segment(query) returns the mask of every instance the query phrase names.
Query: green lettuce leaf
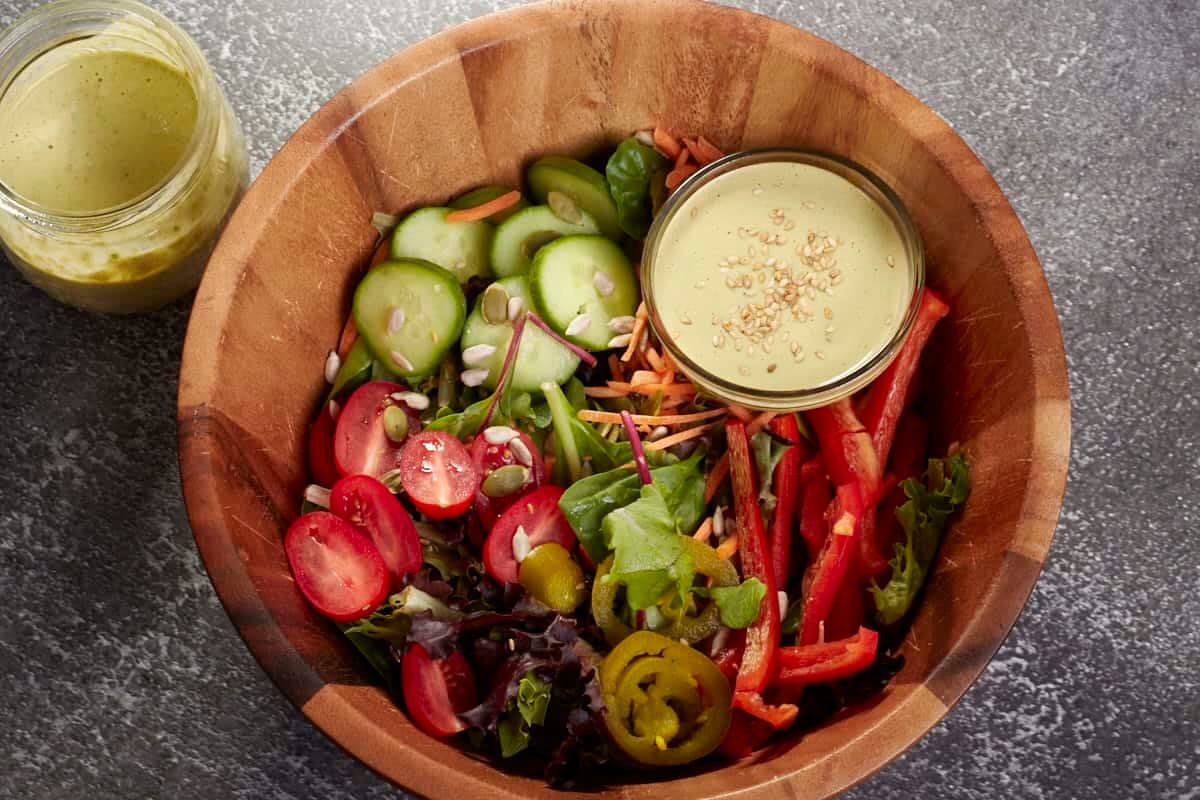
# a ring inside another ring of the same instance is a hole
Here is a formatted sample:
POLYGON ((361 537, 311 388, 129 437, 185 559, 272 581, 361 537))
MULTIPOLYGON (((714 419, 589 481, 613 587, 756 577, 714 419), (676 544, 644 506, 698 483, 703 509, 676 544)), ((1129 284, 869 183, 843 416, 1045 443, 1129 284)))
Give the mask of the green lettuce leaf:
MULTIPOLYGON (((602 528, 603 519, 614 510, 627 506, 640 498, 642 489, 636 470, 629 468, 619 468, 584 478, 570 485, 560 500, 559 505, 589 556, 598 565, 610 552, 602 528)), ((695 453, 688 460, 650 469, 653 483, 662 493, 678 530, 690 532, 699 524, 704 512, 704 477, 700 469, 703 454, 695 453)))
POLYGON ((767 590, 766 585, 756 578, 750 578, 736 586, 707 588, 703 587, 696 587, 691 591, 698 596, 711 598, 717 605, 721 622, 725 626, 734 629, 740 629, 748 627, 757 619, 760 607, 767 590))
POLYGON ((621 582, 625 585, 627 602, 632 609, 641 610, 656 605, 661 597, 675 587, 680 597, 686 596, 691 587, 695 572, 691 556, 660 487, 652 484, 642 487, 639 500, 611 512, 603 520, 602 527, 607 544, 614 552, 613 566, 604 580, 621 582))
POLYGON ((645 238, 652 220, 653 206, 651 195, 651 185, 654 174, 666 165, 666 161, 655 149, 630 138, 620 144, 606 165, 606 177, 610 193, 617 205, 620 227, 630 236, 639 240, 645 238))
POLYGON ((905 544, 896 546, 895 554, 891 562, 892 576, 883 589, 873 583, 870 589, 875 601, 878 621, 884 625, 894 624, 908 613, 928 574, 950 516, 965 502, 969 492, 969 478, 967 465, 959 453, 944 459, 930 459, 923 483, 910 479, 903 483, 904 492, 909 499, 895 511, 906 536, 905 544))
POLYGON ((531 726, 544 724, 551 696, 551 685, 540 679, 531 671, 521 679, 516 696, 510 703, 510 708, 499 721, 497 726, 502 756, 506 758, 516 755, 528 747, 531 726))

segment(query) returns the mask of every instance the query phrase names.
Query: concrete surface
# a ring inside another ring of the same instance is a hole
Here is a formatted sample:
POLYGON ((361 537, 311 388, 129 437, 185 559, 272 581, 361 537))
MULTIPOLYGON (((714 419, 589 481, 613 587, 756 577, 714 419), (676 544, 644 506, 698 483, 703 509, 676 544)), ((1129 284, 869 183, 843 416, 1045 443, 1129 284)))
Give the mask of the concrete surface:
MULTIPOLYGON (((1200 471, 1198 214, 1200 177, 1200 6, 1190 0, 1018 0, 810 0, 745 4, 812 30, 879 66, 949 120, 990 166, 1022 217, 1043 260, 1061 314, 1071 370, 1076 432, 1070 483, 1056 543, 1042 579, 1008 643, 960 706, 913 750, 849 796, 857 798, 1200 798, 1200 594, 1196 589, 1200 528, 1196 475, 1200 471)), ((24 283, 13 269, 0 268, 0 498, 0 798, 45 798, 383 798, 399 793, 339 751, 283 699, 250 656, 227 619, 198 560, 184 514, 175 462, 174 398, 189 301, 138 319, 102 318, 60 307, 24 283)), ((511 3, 470 0, 324 3, 319 0, 160 0, 156 4, 194 35, 213 63, 251 140, 256 172, 298 124, 353 76, 398 49, 451 24, 511 3)), ((31 0, 0 0, 0 26, 36 4, 31 0)))

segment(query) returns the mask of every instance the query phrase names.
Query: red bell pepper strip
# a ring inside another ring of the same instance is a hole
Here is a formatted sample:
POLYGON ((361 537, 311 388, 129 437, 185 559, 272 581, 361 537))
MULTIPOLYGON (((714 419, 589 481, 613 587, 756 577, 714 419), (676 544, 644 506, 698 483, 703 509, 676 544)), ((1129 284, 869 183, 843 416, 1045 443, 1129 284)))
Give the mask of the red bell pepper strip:
POLYGON ((827 531, 824 516, 831 500, 832 492, 822 459, 818 456, 806 462, 802 470, 801 480, 803 487, 803 494, 800 511, 800 534, 806 545, 809 566, 815 564, 823 547, 827 531))
POLYGON ((835 403, 809 411, 807 415, 816 433, 829 475, 837 486, 853 483, 859 484, 865 505, 877 501, 882 475, 881 465, 868 431, 855 413, 849 398, 843 398, 835 403))
POLYGON ((876 631, 860 626, 856 635, 850 638, 819 644, 779 648, 780 667, 774 683, 782 687, 797 687, 825 683, 845 678, 867 669, 873 664, 877 653, 879 635, 876 631))
POLYGON ((879 580, 888 572, 896 538, 893 531, 898 530, 894 516, 896 507, 906 501, 903 491, 895 489, 901 480, 914 477, 919 478, 924 470, 928 452, 929 424, 917 414, 907 413, 900 420, 890 458, 889 470, 884 477, 880 491, 881 499, 878 506, 866 508, 863 523, 863 530, 859 542, 858 570, 863 578, 879 580))
POLYGON ((858 538, 861 534, 864 505, 861 491, 857 483, 849 483, 838 487, 837 496, 831 507, 830 531, 813 571, 812 579, 805 593, 799 641, 801 645, 817 643, 822 625, 827 618, 856 552, 858 538))
POLYGON ((775 730, 771 725, 745 712, 734 708, 730 725, 718 749, 719 753, 728 759, 736 760, 749 756, 769 739, 775 730))
POLYGON ((767 533, 770 560, 777 590, 786 590, 789 575, 791 543, 796 521, 800 487, 800 473, 807 449, 805 440, 801 437, 797 420, 794 414, 784 414, 773 419, 769 424, 770 431, 795 444, 786 450, 775 470, 773 490, 777 499, 772 521, 767 533))
POLYGON ((919 414, 910 412, 904 415, 899 422, 886 472, 897 482, 909 478, 919 479, 926 468, 929 450, 929 423, 919 414))
MULTIPOLYGON (((855 635, 866 616, 866 587, 859 565, 852 560, 851 564, 831 607, 825 622, 825 641, 835 641, 855 635)), ((872 509, 867 509, 867 517, 872 509)))
POLYGON ((868 431, 880 462, 886 464, 900 418, 912 398, 911 388, 923 350, 938 322, 949 313, 949 305, 935 292, 927 287, 923 293, 915 321, 896 358, 873 384, 868 392, 862 419, 868 431))
POLYGON ((738 523, 739 547, 744 578, 754 577, 763 582, 767 589, 756 620, 746 631, 745 649, 735 683, 733 705, 778 727, 790 725, 798 712, 795 706, 774 708, 762 702, 761 693, 768 685, 775 672, 775 658, 780 638, 780 612, 755 481, 756 470, 745 423, 735 419, 725 423, 732 480, 735 512, 738 523))
POLYGON ((713 662, 724 675, 731 685, 735 684, 736 678, 742 659, 744 651, 744 634, 740 631, 733 631, 724 647, 712 655, 713 662))

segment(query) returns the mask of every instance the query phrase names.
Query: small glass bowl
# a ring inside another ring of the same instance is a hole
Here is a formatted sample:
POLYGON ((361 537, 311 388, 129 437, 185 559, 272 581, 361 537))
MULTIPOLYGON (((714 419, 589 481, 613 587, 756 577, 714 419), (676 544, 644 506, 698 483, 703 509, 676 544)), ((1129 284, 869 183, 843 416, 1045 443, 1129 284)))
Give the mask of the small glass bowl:
POLYGON ((861 165, 836 155, 800 149, 774 148, 741 151, 724 157, 699 170, 676 189, 657 215, 646 238, 640 270, 641 285, 650 323, 665 349, 684 373, 705 392, 722 399, 756 409, 775 411, 796 411, 827 405, 864 388, 883 372, 898 353, 916 317, 925 277, 924 251, 919 235, 906 209, 894 191, 878 177, 861 165), (689 199, 709 182, 740 167, 768 162, 788 162, 806 164, 827 170, 847 180, 877 203, 896 227, 904 244, 912 294, 905 313, 891 339, 853 371, 825 384, 785 391, 756 389, 744 386, 703 369, 677 345, 663 321, 663 311, 655 302, 653 274, 660 240, 673 218, 686 207, 689 199))

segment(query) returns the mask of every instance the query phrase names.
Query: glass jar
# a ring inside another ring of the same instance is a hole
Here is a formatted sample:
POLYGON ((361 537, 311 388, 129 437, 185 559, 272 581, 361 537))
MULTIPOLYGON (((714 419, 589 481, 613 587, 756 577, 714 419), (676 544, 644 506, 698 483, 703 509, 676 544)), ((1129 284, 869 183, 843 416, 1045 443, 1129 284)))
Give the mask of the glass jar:
POLYGON ((206 60, 190 37, 162 15, 132 0, 59 0, 23 16, 0 39, 0 240, 9 259, 29 281, 62 302, 99 312, 128 313, 155 310, 195 288, 220 230, 247 186, 248 158, 243 134, 206 60), (70 115, 54 114, 58 107, 71 107, 70 115))
POLYGON ((897 354, 915 318, 924 284, 924 255, 919 235, 899 198, 882 180, 849 159, 795 148, 736 152, 704 167, 677 188, 656 216, 646 240, 639 274, 650 323, 666 351, 690 380, 712 395, 756 409, 786 411, 818 407, 853 394, 878 377, 897 354))

